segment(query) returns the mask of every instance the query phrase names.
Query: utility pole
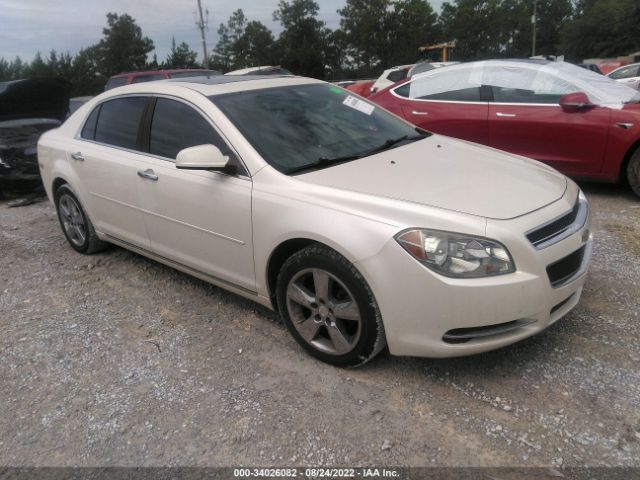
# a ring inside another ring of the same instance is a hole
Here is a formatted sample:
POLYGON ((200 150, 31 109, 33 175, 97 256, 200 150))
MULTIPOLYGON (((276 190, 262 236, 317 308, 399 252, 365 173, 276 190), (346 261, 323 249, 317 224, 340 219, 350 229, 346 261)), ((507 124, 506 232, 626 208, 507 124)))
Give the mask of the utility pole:
POLYGON ((532 52, 531 56, 534 57, 536 54, 536 37, 537 5, 537 0, 534 0, 533 5, 532 27, 533 32, 532 35, 532 52))
POLYGON ((209 61, 206 42, 205 31, 208 27, 208 9, 205 10, 206 14, 206 20, 203 16, 203 11, 201 3, 201 0, 197 0, 198 8, 198 13, 199 19, 195 22, 200 31, 201 35, 203 51, 204 56, 203 65, 205 69, 209 69, 209 61))

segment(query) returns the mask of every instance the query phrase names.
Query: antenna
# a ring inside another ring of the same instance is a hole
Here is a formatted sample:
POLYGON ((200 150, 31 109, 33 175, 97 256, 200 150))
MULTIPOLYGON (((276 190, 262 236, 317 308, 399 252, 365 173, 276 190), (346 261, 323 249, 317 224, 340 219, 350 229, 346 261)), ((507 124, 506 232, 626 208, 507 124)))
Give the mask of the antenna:
POLYGON ((209 61, 206 42, 205 31, 208 27, 209 10, 205 8, 206 17, 203 17, 203 11, 202 7, 201 0, 197 0, 198 10, 198 18, 196 21, 196 25, 200 31, 201 35, 204 58, 203 63, 204 68, 209 69, 209 61))

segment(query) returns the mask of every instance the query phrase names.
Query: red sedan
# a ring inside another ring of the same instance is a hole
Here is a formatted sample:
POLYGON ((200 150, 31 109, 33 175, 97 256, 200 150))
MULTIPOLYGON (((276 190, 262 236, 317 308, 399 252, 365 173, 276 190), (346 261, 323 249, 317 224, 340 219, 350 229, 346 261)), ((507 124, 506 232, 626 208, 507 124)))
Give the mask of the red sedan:
POLYGON ((612 182, 627 178, 635 193, 640 196, 640 92, 602 76, 568 63, 524 60, 500 61, 496 60, 461 64, 433 70, 392 86, 369 98, 376 103, 424 129, 489 146, 542 161, 570 176, 612 182))

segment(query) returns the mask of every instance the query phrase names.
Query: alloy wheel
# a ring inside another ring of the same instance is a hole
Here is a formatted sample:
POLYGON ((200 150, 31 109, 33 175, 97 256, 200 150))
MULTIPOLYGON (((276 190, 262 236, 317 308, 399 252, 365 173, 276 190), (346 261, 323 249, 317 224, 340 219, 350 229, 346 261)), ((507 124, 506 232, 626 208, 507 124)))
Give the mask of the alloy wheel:
POLYGON ((343 355, 349 353, 357 344, 360 337, 362 326, 362 320, 360 310, 352 293, 337 277, 324 270, 316 268, 310 268, 299 271, 290 281, 286 291, 287 307, 293 326, 303 339, 313 347, 325 353, 336 355, 343 355))

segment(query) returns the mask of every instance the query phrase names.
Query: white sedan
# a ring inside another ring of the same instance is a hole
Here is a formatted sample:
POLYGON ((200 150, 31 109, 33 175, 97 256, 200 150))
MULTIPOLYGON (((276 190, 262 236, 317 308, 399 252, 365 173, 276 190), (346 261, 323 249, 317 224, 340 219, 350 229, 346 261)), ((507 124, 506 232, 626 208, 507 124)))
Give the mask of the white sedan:
POLYGON ((626 65, 618 68, 607 74, 608 77, 619 82, 632 87, 636 89, 640 90, 640 63, 634 63, 636 64, 626 65))
POLYGON ((591 252, 590 217, 587 201, 575 183, 547 166, 524 158, 420 130, 375 105, 325 82, 297 77, 220 76, 152 82, 113 89, 87 102, 61 126, 42 135, 38 148, 40 171, 50 200, 56 206, 62 229, 72 248, 88 255, 112 243, 149 257, 279 311, 294 339, 313 356, 337 366, 356 366, 370 360, 386 346, 393 355, 445 357, 473 354, 505 346, 540 332, 569 312, 579 301, 591 252))

